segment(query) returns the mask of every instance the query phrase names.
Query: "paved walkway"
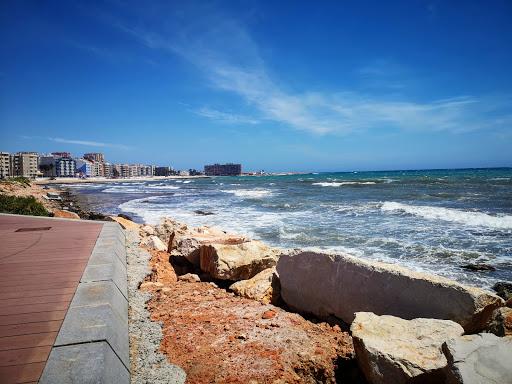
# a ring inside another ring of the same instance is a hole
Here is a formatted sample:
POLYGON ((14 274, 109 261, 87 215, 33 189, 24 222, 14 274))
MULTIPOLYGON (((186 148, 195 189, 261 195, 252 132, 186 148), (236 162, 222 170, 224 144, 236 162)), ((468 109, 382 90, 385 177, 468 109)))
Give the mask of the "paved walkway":
POLYGON ((45 366, 70 304, 103 226, 102 222, 77 221, 37 218, 20 216, 0 215, 0 384, 38 382, 45 366))

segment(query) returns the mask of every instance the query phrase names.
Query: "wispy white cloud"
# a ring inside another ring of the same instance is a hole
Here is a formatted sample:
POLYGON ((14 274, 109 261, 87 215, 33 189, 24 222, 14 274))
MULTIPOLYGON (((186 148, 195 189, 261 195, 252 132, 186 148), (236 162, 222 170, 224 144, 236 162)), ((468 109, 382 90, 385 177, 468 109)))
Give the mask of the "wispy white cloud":
MULTIPOLYGON (((165 23, 151 30, 141 26, 149 23, 130 25, 120 22, 113 23, 119 29, 135 38, 145 46, 151 49, 167 51, 180 56, 200 69, 213 87, 239 96, 243 102, 253 107, 258 115, 254 120, 270 120, 287 125, 296 129, 317 134, 347 134, 355 131, 379 129, 385 127, 407 130, 446 131, 457 133, 481 129, 504 129, 512 123, 508 113, 512 104, 509 97, 480 97, 461 95, 449 99, 420 101, 397 97, 396 93, 384 97, 381 93, 372 97, 360 92, 342 90, 338 92, 292 91, 285 85, 281 84, 269 70, 261 54, 258 46, 241 23, 216 11, 192 12, 193 17, 182 11, 178 16, 170 16, 165 23)), ((194 112, 208 118, 229 123, 237 122, 253 124, 252 119, 248 120, 223 112, 206 109, 194 112)), ((361 69, 361 76, 381 76, 390 62, 378 63, 361 69)), ((393 79, 393 84, 400 84, 395 90, 403 86, 393 79)))
POLYGON ((121 144, 117 144, 101 142, 82 140, 71 139, 49 137, 48 140, 53 141, 59 143, 63 143, 70 144, 87 146, 92 147, 105 147, 110 148, 127 149, 131 149, 131 147, 121 144))
POLYGON ((207 107, 203 107, 192 111, 200 116, 208 118, 215 121, 231 124, 258 124, 260 121, 257 119, 247 116, 233 113, 221 111, 207 107))

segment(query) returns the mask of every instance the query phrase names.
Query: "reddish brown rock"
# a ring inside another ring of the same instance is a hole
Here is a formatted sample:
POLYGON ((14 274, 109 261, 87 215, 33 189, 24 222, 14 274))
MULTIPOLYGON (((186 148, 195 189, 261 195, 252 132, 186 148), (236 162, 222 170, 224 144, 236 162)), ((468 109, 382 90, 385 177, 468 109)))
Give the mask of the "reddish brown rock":
POLYGON ((270 319, 275 317, 276 316, 276 312, 272 310, 268 310, 264 312, 261 317, 263 318, 261 319, 270 319))
MULTIPOLYGON (((351 338, 348 333, 324 323, 314 324, 294 313, 290 313, 271 305, 264 305, 256 301, 239 297, 205 282, 171 283, 161 288, 150 285, 146 287, 153 292, 153 297, 147 304, 153 321, 161 322, 163 335, 161 350, 172 364, 176 364, 185 370, 188 383, 311 383, 315 382, 335 383, 336 365, 342 360, 355 358, 351 338)), ((164 268, 158 264, 164 263, 163 252, 153 252, 152 264, 154 272, 149 279, 156 282, 172 268, 168 262, 164 268)))
POLYGON ((64 210, 55 210, 53 211, 54 217, 59 218, 76 219, 80 219, 79 215, 76 213, 64 210))

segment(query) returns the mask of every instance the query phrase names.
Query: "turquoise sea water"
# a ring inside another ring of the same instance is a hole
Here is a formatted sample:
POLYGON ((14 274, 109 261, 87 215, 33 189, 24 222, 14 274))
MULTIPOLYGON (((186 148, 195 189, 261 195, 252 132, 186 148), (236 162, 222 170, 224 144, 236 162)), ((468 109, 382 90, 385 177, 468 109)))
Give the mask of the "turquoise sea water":
POLYGON ((330 173, 279 176, 249 177, 220 177, 205 179, 75 185, 70 187, 84 195, 91 208, 112 213, 127 213, 140 222, 157 223, 165 215, 192 225, 213 225, 229 231, 247 234, 275 246, 330 249, 347 252, 361 257, 402 264, 414 269, 432 272, 474 285, 488 287, 498 280, 512 281, 512 169, 485 169, 330 173), (495 267, 496 271, 471 273, 459 267, 467 263, 486 263, 495 267), (197 215, 197 210, 212 212, 209 216, 197 215))

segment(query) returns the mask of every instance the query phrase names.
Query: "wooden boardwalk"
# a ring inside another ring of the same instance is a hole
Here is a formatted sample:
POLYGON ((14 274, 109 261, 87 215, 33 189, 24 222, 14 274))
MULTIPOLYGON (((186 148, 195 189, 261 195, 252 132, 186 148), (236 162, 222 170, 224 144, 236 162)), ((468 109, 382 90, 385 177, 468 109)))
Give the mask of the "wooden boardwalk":
POLYGON ((0 384, 38 382, 72 298, 88 261, 102 227, 102 223, 0 215, 0 384))

